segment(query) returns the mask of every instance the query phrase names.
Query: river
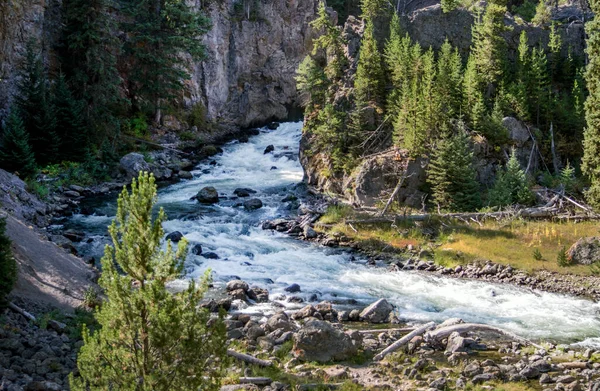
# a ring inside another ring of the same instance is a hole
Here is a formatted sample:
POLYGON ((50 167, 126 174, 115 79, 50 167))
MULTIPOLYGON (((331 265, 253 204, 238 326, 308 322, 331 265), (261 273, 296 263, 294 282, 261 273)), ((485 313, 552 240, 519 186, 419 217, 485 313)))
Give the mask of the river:
MULTIPOLYGON (((186 279, 197 278, 208 268, 212 269, 215 284, 223 284, 230 279, 239 278, 269 290, 270 298, 292 309, 305 305, 286 302, 284 288, 293 283, 300 284, 302 292, 293 295, 305 299, 330 300, 341 305, 354 301, 366 305, 383 296, 397 307, 397 316, 404 322, 419 323, 432 320, 440 322, 450 317, 500 326, 524 337, 561 343, 578 343, 582 345, 600 347, 600 305, 587 300, 477 281, 461 280, 417 272, 393 272, 368 266, 365 261, 342 249, 333 249, 294 239, 284 234, 261 229, 261 221, 291 214, 281 200, 302 180, 303 170, 296 157, 301 133, 302 123, 283 123, 277 130, 263 129, 247 143, 232 142, 223 147, 224 151, 211 162, 202 162, 193 172, 193 179, 185 181, 160 189, 158 203, 165 209, 170 219, 163 224, 166 232, 181 231, 191 244, 200 243, 204 252, 215 252, 221 259, 210 259, 190 254, 186 263, 186 279), (221 195, 232 196, 235 188, 245 187, 258 191, 253 196, 261 199, 265 207, 248 213, 231 198, 213 206, 203 206, 191 199, 203 186, 214 186, 221 195), (264 154, 265 147, 272 144, 275 148, 274 153, 264 154)), ((106 228, 115 212, 114 199, 95 204, 95 215, 87 216, 75 214, 64 226, 86 232, 91 238, 91 242, 78 245, 81 253, 99 256, 107 241, 106 228)), ((259 304, 245 310, 271 312, 276 309, 269 304, 259 304)))

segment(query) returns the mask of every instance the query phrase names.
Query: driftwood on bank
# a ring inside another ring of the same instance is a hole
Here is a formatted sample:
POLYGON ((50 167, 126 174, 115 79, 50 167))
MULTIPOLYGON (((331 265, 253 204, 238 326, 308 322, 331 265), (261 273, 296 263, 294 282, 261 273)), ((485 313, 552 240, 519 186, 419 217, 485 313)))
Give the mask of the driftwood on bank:
POLYGON ((253 356, 242 353, 237 352, 231 349, 227 349, 227 355, 247 363, 264 367, 269 367, 273 365, 272 361, 260 359, 253 356))
POLYGON ((8 305, 8 308, 15 312, 20 314, 26 318, 31 321, 36 322, 36 320, 35 316, 21 308, 14 304, 15 303, 10 302, 8 305))
POLYGON ((377 329, 359 330, 358 332, 361 334, 378 334, 388 332, 410 332, 416 329, 414 328, 411 327, 407 328, 395 328, 377 329))
POLYGON ((167 146, 142 139, 125 135, 121 135, 121 137, 144 143, 150 145, 167 150, 175 152, 179 154, 188 156, 192 156, 192 154, 167 146))
POLYGON ((431 328, 435 326, 435 322, 430 322, 414 330, 397 341, 390 345, 381 352, 374 357, 374 361, 378 361, 382 359, 389 354, 397 350, 401 347, 409 342, 413 338, 421 335, 431 328))
POLYGON ((589 369, 590 367, 589 363, 587 362, 564 362, 557 365, 560 367, 567 370, 574 369, 589 369))
POLYGON ((263 377, 241 377, 238 381, 242 384, 253 384, 259 386, 264 386, 269 385, 273 382, 271 378, 263 377))
POLYGON ((463 323, 440 328, 426 333, 424 337, 425 341, 431 341, 438 342, 450 336, 454 331, 460 334, 477 331, 485 331, 492 332, 504 335, 516 341, 524 344, 533 346, 540 349, 543 347, 536 344, 511 332, 500 328, 484 324, 468 323, 463 323))

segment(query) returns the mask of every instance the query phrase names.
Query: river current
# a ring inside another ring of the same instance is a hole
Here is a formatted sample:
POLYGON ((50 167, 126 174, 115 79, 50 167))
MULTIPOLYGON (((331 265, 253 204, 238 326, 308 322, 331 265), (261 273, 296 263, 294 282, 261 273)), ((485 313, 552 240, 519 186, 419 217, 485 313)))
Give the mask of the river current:
MULTIPOLYGON (((247 143, 232 142, 223 147, 224 151, 211 162, 203 162, 193 170, 193 178, 159 189, 159 205, 165 208, 169 219, 164 224, 165 232, 180 231, 192 244, 201 243, 204 252, 215 252, 220 259, 210 259, 190 254, 186 263, 186 279, 198 278, 210 267, 216 284, 223 284, 236 277, 269 290, 271 298, 291 309, 306 305, 289 303, 283 296, 291 296, 283 290, 292 283, 300 284, 302 292, 293 294, 307 300, 329 300, 343 307, 350 302, 366 305, 379 298, 385 298, 396 306, 396 314, 403 322, 420 323, 432 320, 440 322, 450 317, 458 317, 470 322, 479 322, 499 326, 527 338, 600 347, 600 304, 566 296, 477 281, 461 280, 417 272, 394 272, 367 266, 366 261, 342 249, 332 249, 290 238, 283 233, 261 230, 261 221, 290 214, 282 200, 302 180, 303 170, 297 158, 302 122, 282 124, 277 130, 263 129, 247 143), (258 192, 252 196, 262 200, 264 208, 249 212, 236 205, 239 201, 227 200, 211 206, 203 206, 191 199, 203 186, 214 186, 222 196, 231 197, 236 188, 249 188, 258 192), (275 151, 269 154, 262 153, 268 145, 274 145, 275 151)), ((115 213, 115 203, 113 199, 95 206, 95 215, 75 215, 64 225, 87 233, 93 240, 89 243, 81 243, 79 249, 82 253, 100 256, 104 245, 108 242, 106 229, 115 213)), ((245 309, 250 312, 272 312, 276 309, 270 304, 261 304, 245 309)))

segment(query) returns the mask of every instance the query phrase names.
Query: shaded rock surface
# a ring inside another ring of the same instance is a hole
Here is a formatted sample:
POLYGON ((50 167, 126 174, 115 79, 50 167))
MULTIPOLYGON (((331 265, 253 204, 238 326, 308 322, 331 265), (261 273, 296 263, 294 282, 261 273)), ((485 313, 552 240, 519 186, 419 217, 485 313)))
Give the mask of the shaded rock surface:
POLYGON ((356 354, 360 345, 360 340, 352 339, 350 335, 334 327, 330 323, 312 318, 309 318, 298 333, 294 335, 294 345, 293 349, 295 356, 304 361, 308 361, 327 362, 335 360, 344 360, 356 354))

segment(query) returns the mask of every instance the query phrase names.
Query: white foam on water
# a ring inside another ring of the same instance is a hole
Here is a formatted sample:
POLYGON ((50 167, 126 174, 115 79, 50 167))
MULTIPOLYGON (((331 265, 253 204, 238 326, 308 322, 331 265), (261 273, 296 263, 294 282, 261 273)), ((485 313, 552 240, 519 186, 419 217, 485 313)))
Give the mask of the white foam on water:
MULTIPOLYGON (((397 306, 397 316, 408 322, 442 321, 450 317, 500 326, 525 337, 562 342, 577 342, 582 345, 600 347, 600 305, 589 301, 560 295, 477 281, 462 280, 414 272, 394 272, 368 267, 364 260, 354 260, 350 253, 295 240, 277 232, 265 231, 260 228, 261 221, 277 217, 282 213, 281 200, 293 186, 302 180, 303 172, 298 160, 279 155, 283 152, 297 153, 302 123, 284 123, 275 131, 262 130, 260 135, 251 138, 249 143, 231 143, 225 146, 223 154, 213 157, 217 165, 200 164, 194 172, 194 178, 159 190, 159 205, 165 207, 172 219, 164 223, 165 232, 181 231, 192 244, 201 243, 204 252, 215 252, 221 259, 214 260, 190 254, 186 266, 187 278, 200 278, 208 268, 212 269, 215 282, 221 284, 235 276, 255 285, 268 288, 272 299, 291 295, 283 290, 292 283, 300 284, 302 292, 293 295, 308 299, 315 294, 318 300, 330 300, 341 304, 353 301, 365 305, 383 296, 397 306), (246 187, 258 191, 250 197, 261 198, 264 208, 250 212, 235 204, 236 200, 225 200, 214 206, 203 206, 189 199, 205 186, 214 186, 223 197, 231 197, 235 188, 246 187), (276 151, 266 155, 262 152, 271 143, 276 151), (186 217, 191 211, 194 217, 186 217)), ((109 225, 111 217, 101 216, 75 216, 81 223, 109 225)), ((275 309, 267 303, 243 309, 248 312, 271 312, 275 309)), ((303 306, 279 300, 291 309, 303 306)), ((178 282, 185 286, 186 279, 178 282)))

